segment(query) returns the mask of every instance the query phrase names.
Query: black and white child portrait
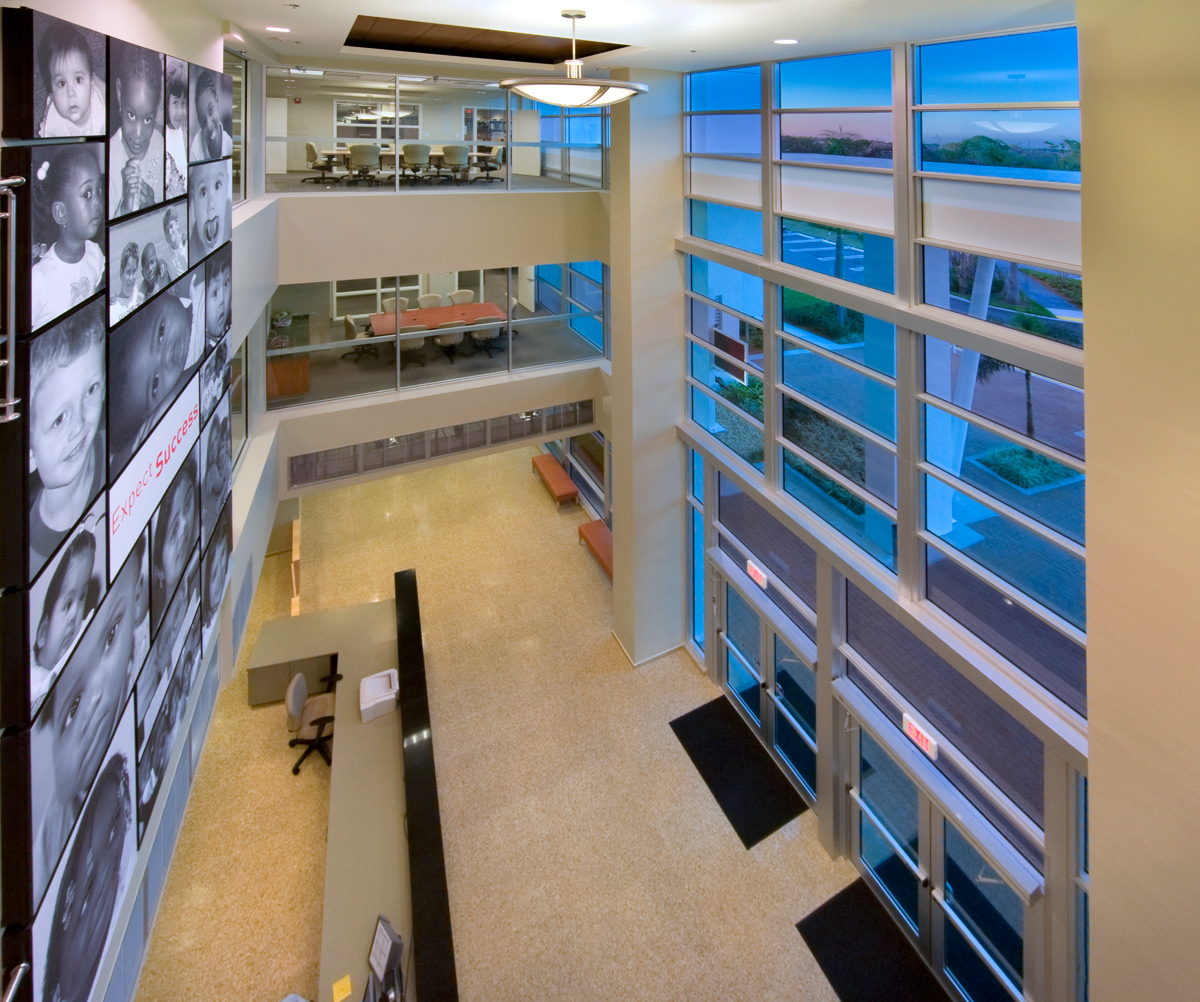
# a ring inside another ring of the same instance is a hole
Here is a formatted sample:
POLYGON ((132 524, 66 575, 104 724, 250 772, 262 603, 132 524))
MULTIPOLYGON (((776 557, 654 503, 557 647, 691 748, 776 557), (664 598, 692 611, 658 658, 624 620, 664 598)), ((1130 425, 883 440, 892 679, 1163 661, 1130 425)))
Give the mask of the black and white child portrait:
POLYGON ((36 12, 32 20, 35 64, 33 90, 35 135, 41 138, 70 137, 104 137, 106 133, 106 35, 36 12))
POLYGON ((112 224, 109 228, 109 323, 114 326, 139 307, 187 272, 186 219, 185 203, 179 202, 161 207, 128 220, 112 224))
MULTIPOLYGON (((162 202, 165 188, 166 162, 163 128, 164 54, 112 38, 110 48, 112 85, 111 89, 109 155, 109 218, 114 219, 162 202)), ((174 184, 183 192, 176 177, 174 184)))
POLYGON ((140 754, 147 735, 147 715, 160 701, 172 669, 178 661, 189 625, 199 618, 201 605, 200 584, 200 552, 198 546, 193 552, 184 576, 169 604, 152 644, 150 653, 135 686, 137 745, 140 754))
POLYGON ((31 148, 33 227, 30 280, 31 330, 37 330, 104 288, 105 276, 103 193, 103 142, 31 148))
POLYGON ((190 230, 188 239, 189 259, 194 266, 230 239, 232 222, 232 160, 224 159, 192 166, 189 170, 188 198, 190 230))
POLYGON ((229 156, 232 152, 232 77, 193 65, 191 69, 190 134, 189 161, 193 163, 229 156))
POLYGON ((232 476, 232 442, 230 430, 230 401, 227 393, 219 403, 201 434, 202 544, 206 547, 216 525, 218 517, 230 493, 232 476))
POLYGON ((210 651, 215 640, 218 615, 228 582, 230 570, 230 555, 232 548, 232 502, 227 501, 218 517, 212 536, 204 553, 202 564, 204 629, 203 634, 203 645, 206 653, 210 651))
POLYGON ((206 308, 205 323, 206 337, 209 349, 214 348, 220 339, 230 332, 232 317, 232 245, 228 244, 221 248, 206 261, 206 308))
POLYGON ((29 625, 30 717, 34 717, 94 613, 107 586, 107 533, 106 506, 102 496, 81 521, 66 543, 61 547, 31 586, 29 592, 29 625))
POLYGON ((141 666, 137 654, 148 649, 148 636, 137 636, 148 628, 145 612, 148 546, 143 535, 110 587, 76 649, 47 696, 30 734, 33 898, 35 905, 40 901, 108 747, 141 666))
POLYGON ((200 353, 194 347, 193 317, 196 310, 202 310, 203 297, 199 295, 199 285, 186 275, 180 282, 138 309, 109 334, 109 385, 110 389, 109 424, 109 460, 114 473, 123 468, 184 387, 197 367, 200 353), (188 297, 171 294, 177 290, 189 292, 188 297), (200 303, 191 297, 193 290, 200 303))
POLYGON ((29 573, 34 576, 91 505, 105 484, 105 330, 102 300, 96 300, 36 337, 30 348, 28 398, 30 402, 28 427, 29 573))
POLYGON ((136 789, 131 713, 126 711, 115 731, 62 861, 33 926, 33 1002, 93 1002, 96 974, 113 934, 116 918, 129 886, 136 858, 135 806, 136 789))
POLYGON ((231 369, 229 353, 229 337, 221 337, 210 351, 201 368, 201 421, 206 423, 220 399, 230 389, 231 369))
MULTIPOLYGON (((189 132, 189 63, 174 57, 165 56, 165 113, 164 118, 165 150, 170 162, 169 175, 172 167, 186 190, 189 132)), ((167 190, 167 198, 184 192, 167 190)))
POLYGON ((170 600, 186 570, 192 553, 199 541, 200 532, 199 447, 195 446, 179 470, 163 497, 151 521, 152 569, 151 584, 151 612, 154 632, 158 629, 170 600))

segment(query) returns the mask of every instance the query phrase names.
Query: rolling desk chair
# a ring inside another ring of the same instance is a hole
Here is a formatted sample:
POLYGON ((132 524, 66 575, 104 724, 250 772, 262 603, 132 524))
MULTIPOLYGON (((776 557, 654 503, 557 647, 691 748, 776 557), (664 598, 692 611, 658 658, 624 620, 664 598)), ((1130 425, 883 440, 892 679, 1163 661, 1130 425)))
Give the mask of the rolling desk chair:
POLYGON ((294 776, 299 774, 301 764, 314 750, 331 766, 331 745, 334 727, 335 695, 331 690, 309 698, 304 674, 297 672, 288 687, 285 700, 288 731, 297 735, 289 740, 289 748, 304 744, 305 750, 292 768, 294 776))

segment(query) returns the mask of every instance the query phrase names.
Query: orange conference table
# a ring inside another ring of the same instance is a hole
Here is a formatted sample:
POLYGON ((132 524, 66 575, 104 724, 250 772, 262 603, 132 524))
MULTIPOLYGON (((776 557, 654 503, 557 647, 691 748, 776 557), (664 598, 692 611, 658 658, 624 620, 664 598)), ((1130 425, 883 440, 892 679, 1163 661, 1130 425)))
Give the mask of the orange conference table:
MULTIPOLYGON (((399 314, 400 326, 422 325, 432 330, 445 323, 454 322, 465 326, 490 321, 505 321, 506 315, 502 308, 490 302, 406 310, 399 314)), ((397 315, 392 313, 370 314, 371 336, 387 336, 395 334, 397 329, 397 315)))

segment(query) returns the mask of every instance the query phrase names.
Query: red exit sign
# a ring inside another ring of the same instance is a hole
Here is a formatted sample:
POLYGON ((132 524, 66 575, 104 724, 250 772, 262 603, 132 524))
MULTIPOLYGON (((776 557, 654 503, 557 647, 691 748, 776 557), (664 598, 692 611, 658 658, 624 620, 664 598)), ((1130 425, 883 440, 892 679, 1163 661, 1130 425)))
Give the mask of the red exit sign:
POLYGON ((761 588, 767 590, 769 580, 766 571, 751 560, 748 559, 746 563, 746 570, 749 577, 761 588))
POLYGON ((936 760, 938 748, 937 741, 929 734, 911 717, 905 712, 902 718, 903 730, 907 737, 931 759, 936 760))

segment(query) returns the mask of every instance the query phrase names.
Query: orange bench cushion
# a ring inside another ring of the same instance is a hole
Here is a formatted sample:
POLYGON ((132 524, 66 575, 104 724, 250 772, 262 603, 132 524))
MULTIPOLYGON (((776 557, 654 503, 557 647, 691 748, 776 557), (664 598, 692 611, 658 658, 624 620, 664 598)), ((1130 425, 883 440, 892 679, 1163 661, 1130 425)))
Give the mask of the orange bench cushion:
POLYGON ((586 545, 611 581, 613 574, 613 552, 612 535, 610 530, 601 518, 578 526, 578 533, 581 541, 586 545))
POLYGON ((551 496, 559 503, 577 498, 578 490, 568 474, 552 455, 548 453, 542 453, 532 458, 532 467, 538 474, 551 496))

